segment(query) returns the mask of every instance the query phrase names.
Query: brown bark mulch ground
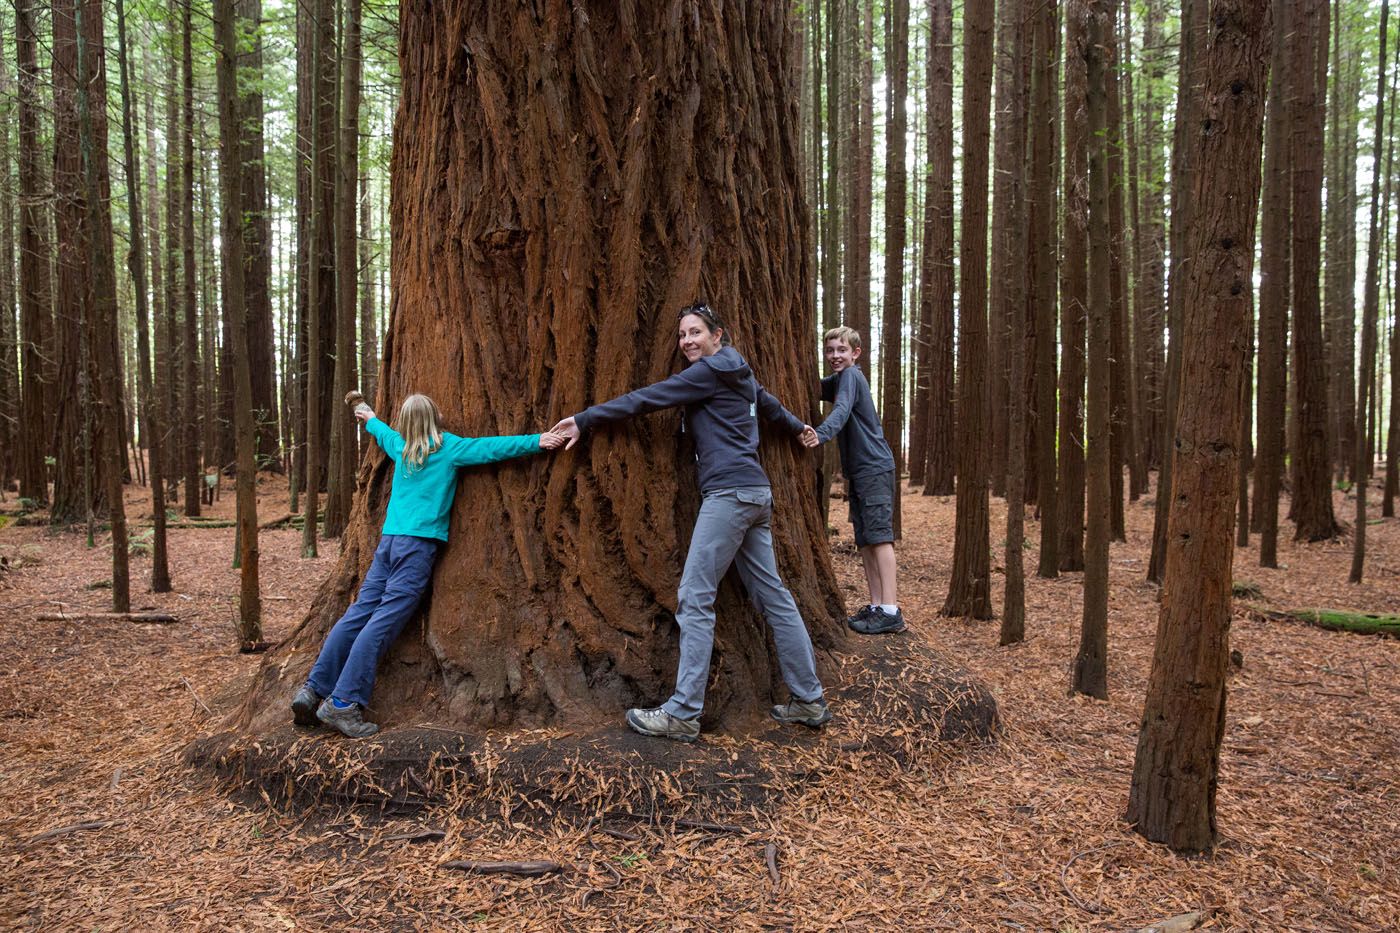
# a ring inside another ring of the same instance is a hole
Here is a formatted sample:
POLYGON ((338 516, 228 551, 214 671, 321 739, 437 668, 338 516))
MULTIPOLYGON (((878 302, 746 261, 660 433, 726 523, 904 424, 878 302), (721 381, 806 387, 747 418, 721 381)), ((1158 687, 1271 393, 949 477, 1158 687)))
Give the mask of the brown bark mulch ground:
MULTIPOLYGON (((996 745, 933 751, 902 767, 884 754, 853 751, 847 766, 768 809, 728 815, 724 827, 635 819, 553 820, 528 803, 482 817, 437 809, 388 820, 327 807, 298 812, 238 802, 187 769, 180 752, 238 698, 258 659, 236 654, 232 528, 171 531, 173 594, 145 594, 150 559, 134 560, 133 603, 180 615, 170 626, 107 620, 35 622, 41 611, 108 609, 108 551, 85 549, 82 534, 12 525, 0 533, 0 739, 0 923, 17 928, 262 929, 476 928, 498 930, 1124 930, 1190 911, 1207 911, 1206 928, 1253 930, 1380 930, 1400 928, 1400 643, 1236 614, 1232 641, 1245 663, 1231 678, 1219 798, 1223 844, 1211 856, 1183 858, 1142 840, 1121 822, 1157 619, 1155 588, 1143 582, 1152 517, 1149 499, 1128 505, 1128 543, 1113 546, 1108 702, 1066 695, 1080 614, 1080 574, 1027 582, 1027 643, 999 649, 996 623, 939 619, 951 557, 953 501, 906 492, 900 583, 911 634, 982 678, 997 696, 1006 733, 996 745), (544 861, 562 868, 530 878, 446 868, 451 862, 544 861)), ((1349 539, 1308 546, 1280 542, 1282 570, 1260 570, 1253 545, 1237 555, 1236 579, 1256 584, 1268 608, 1325 607, 1400 613, 1400 521, 1371 525, 1367 583, 1348 585, 1349 539)), ((261 536, 267 637, 280 638, 295 624, 333 560, 333 541, 314 562, 299 559, 300 532, 286 528, 261 536)), ((864 587, 839 502, 835 560, 852 605, 864 587)), ((857 746, 865 710, 839 708, 825 740, 857 746)), ((285 513, 285 483, 265 480, 263 517, 285 513)), ((1000 555, 1005 506, 993 500, 993 547, 1000 555)), ((1027 521, 1027 571, 1033 575, 1038 525, 1027 521)), ((1337 514, 1349 517, 1353 504, 1338 492, 1337 514)), ((213 514, 232 513, 229 493, 213 514)), ((132 514, 145 503, 131 490, 132 514)))

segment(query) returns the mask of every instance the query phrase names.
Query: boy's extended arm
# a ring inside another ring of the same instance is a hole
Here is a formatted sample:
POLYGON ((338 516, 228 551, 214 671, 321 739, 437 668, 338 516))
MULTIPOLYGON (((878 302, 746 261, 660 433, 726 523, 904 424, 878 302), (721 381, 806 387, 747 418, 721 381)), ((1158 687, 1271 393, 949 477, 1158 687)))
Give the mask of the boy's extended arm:
POLYGON ((770 393, 760 385, 757 385, 757 405, 758 411, 765 420, 778 423, 794 434, 802 432, 807 425, 790 412, 770 393))
POLYGON ((470 466, 486 464, 540 452, 540 434, 527 435, 482 437, 477 438, 450 436, 445 438, 444 446, 454 466, 470 466))
POLYGON ((371 417, 365 424, 366 429, 388 456, 396 463, 400 461, 405 444, 401 435, 391 427, 376 417, 371 417))
POLYGON ((600 424, 621 420, 640 414, 686 404, 707 398, 714 393, 715 381, 712 369, 702 361, 691 365, 685 370, 666 379, 589 408, 573 417, 580 433, 600 424))
MULTIPOLYGON (((852 374, 839 380, 839 388, 836 392, 832 411, 816 429, 818 440, 822 443, 830 441, 845 425, 850 416, 855 398, 856 384, 858 380, 854 377, 854 370, 847 370, 852 374)), ((823 380, 824 400, 826 395, 826 380, 823 380)))

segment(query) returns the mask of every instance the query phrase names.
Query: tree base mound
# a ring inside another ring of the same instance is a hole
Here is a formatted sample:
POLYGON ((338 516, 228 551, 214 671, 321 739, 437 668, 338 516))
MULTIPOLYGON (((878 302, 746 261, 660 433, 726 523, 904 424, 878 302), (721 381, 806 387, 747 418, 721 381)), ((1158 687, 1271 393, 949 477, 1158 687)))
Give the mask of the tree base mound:
POLYGON ((290 725, 258 736, 226 731, 201 738, 186 748, 186 762, 211 774, 231 793, 280 806, 352 805, 392 813, 445 805, 459 808, 543 806, 551 812, 676 814, 734 812, 780 797, 866 756, 882 756, 904 767, 957 741, 993 741, 1000 729, 996 702, 987 689, 920 642, 904 635, 859 641, 859 650, 841 656, 836 689, 827 689, 835 720, 821 731, 756 719, 748 731, 706 732, 694 745, 636 735, 619 719, 590 731, 534 730, 473 734, 436 724, 390 727, 369 740, 351 741, 323 730, 307 730, 290 725))

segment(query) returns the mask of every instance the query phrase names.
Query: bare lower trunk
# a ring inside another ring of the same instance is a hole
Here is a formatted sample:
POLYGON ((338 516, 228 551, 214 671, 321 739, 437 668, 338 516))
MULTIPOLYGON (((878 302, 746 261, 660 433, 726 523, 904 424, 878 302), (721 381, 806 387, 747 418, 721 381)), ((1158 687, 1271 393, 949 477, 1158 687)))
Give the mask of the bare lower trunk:
POLYGON ((1197 203, 1190 244, 1199 260, 1193 270, 1184 313, 1186 355, 1182 376, 1182 401, 1176 436, 1176 497, 1171 508, 1166 590, 1162 599, 1152 671, 1142 717, 1126 818, 1147 838, 1187 852, 1208 849, 1217 841, 1216 799, 1221 741, 1224 733, 1233 556, 1232 530, 1241 410, 1242 348, 1247 321, 1258 200, 1264 80, 1270 37, 1268 0, 1219 0, 1213 6, 1203 103, 1212 132, 1199 135, 1201 173, 1193 193, 1197 203))

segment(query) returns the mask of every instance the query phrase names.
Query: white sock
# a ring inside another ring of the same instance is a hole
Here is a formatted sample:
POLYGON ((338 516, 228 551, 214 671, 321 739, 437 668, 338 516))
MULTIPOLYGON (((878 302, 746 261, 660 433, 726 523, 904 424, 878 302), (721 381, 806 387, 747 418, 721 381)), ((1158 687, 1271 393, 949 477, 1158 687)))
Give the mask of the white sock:
POLYGON ((868 607, 872 610, 875 610, 881 608, 880 604, 870 603, 868 607))
POLYGON ((878 607, 887 614, 890 615, 895 615, 898 611, 897 605, 891 604, 882 604, 878 607))

